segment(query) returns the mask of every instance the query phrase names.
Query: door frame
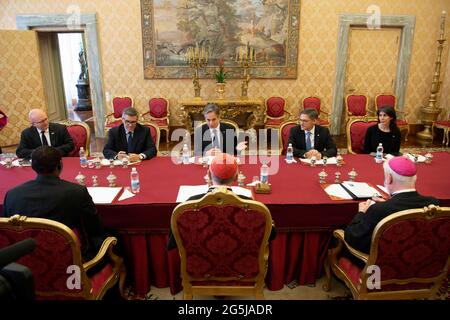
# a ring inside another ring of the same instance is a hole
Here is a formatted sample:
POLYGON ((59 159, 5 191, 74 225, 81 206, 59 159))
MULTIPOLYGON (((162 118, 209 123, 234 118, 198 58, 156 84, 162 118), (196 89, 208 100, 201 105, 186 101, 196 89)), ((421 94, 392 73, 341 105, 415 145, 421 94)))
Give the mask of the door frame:
MULTIPOLYGON (((346 70, 348 58, 349 35, 351 26, 359 27, 366 26, 372 15, 370 14, 339 14, 338 46, 336 56, 336 70, 333 94, 331 133, 334 135, 340 134, 344 102, 344 97, 346 70)), ((401 35, 398 58, 396 76, 394 87, 394 92, 397 97, 397 109, 403 112, 412 50, 415 22, 415 16, 399 15, 382 15, 380 18, 381 22, 379 27, 396 27, 401 29, 401 35)))
POLYGON ((106 111, 104 95, 102 71, 101 61, 99 51, 97 23, 96 13, 80 13, 78 19, 74 19, 73 14, 38 14, 16 15, 16 25, 19 30, 29 30, 38 27, 55 27, 62 28, 68 31, 74 30, 83 30, 87 44, 86 49, 86 53, 88 61, 90 87, 96 137, 105 137, 104 127, 105 109, 106 111))

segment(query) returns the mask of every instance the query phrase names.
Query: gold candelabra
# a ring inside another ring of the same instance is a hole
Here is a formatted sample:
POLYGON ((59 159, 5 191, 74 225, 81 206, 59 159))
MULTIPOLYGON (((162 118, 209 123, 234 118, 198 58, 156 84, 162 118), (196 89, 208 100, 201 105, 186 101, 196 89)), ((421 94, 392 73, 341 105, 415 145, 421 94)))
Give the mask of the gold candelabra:
POLYGON ((438 41, 438 53, 437 58, 435 64, 435 69, 431 87, 431 93, 428 101, 428 105, 421 107, 422 117, 422 122, 424 125, 424 130, 417 133, 417 137, 421 140, 432 140, 433 138, 431 130, 431 127, 433 123, 437 118, 442 109, 436 106, 437 98, 440 88, 441 83, 440 78, 441 61, 444 44, 446 40, 444 37, 445 35, 445 25, 446 13, 444 10, 441 15, 440 26, 440 35, 438 41))
POLYGON ((241 99, 248 99, 248 84, 250 80, 250 74, 248 69, 256 62, 256 54, 255 49, 251 47, 248 44, 244 47, 240 47, 236 48, 235 61, 244 69, 243 76, 243 81, 241 87, 241 99))
POLYGON ((186 55, 186 60, 188 64, 194 71, 193 78, 193 82, 195 95, 195 99, 202 99, 200 94, 201 90, 201 86, 199 82, 199 68, 204 68, 208 64, 209 54, 207 49, 204 45, 199 47, 197 42, 195 48, 191 47, 187 50, 186 55))

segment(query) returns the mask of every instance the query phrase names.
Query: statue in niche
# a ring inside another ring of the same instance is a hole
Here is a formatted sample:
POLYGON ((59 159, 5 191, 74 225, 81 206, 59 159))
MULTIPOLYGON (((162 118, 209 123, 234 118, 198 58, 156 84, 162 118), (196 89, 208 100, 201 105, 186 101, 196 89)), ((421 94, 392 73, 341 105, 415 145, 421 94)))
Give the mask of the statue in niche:
POLYGON ((85 111, 92 110, 92 106, 90 98, 89 77, 88 73, 88 69, 86 59, 85 52, 82 47, 79 53, 79 60, 81 71, 76 86, 77 87, 78 101, 77 105, 74 110, 77 111, 85 111))
POLYGON ((81 72, 79 76, 79 82, 88 82, 89 76, 88 77, 88 72, 86 60, 85 53, 83 49, 81 49, 79 53, 79 61, 81 69, 81 72))

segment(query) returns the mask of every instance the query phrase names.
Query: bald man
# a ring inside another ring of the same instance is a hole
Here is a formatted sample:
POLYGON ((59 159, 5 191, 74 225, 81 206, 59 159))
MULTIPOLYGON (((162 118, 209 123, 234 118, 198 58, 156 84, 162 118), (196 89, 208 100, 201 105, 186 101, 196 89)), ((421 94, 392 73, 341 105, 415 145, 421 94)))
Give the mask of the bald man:
POLYGON ((49 123, 47 115, 43 110, 37 109, 32 109, 29 113, 29 120, 31 124, 31 127, 27 128, 22 132, 20 142, 16 150, 16 153, 19 158, 24 158, 28 159, 31 158, 31 153, 38 147, 46 145, 51 146, 60 151, 62 156, 67 156, 69 152, 73 150, 74 144, 67 130, 66 126, 54 123, 49 123))

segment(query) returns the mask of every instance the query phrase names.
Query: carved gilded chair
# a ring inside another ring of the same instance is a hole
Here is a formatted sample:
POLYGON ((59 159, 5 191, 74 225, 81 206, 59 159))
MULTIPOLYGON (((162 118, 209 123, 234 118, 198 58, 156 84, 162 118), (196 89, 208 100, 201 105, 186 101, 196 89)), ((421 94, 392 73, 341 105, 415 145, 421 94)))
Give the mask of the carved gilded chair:
POLYGON ((130 107, 134 107, 134 102, 132 97, 128 96, 114 96, 111 102, 113 112, 106 115, 105 118, 105 130, 109 130, 109 129, 119 125, 123 122, 121 120, 123 110, 130 107))
POLYGON ((17 262, 29 268, 33 274, 36 299, 82 299, 95 300, 102 299, 107 291, 119 281, 119 289, 122 295, 125 276, 125 271, 122 259, 114 253, 113 249, 117 242, 117 238, 111 237, 106 238, 96 256, 91 260, 83 263, 80 248, 80 239, 75 232, 63 224, 52 220, 15 215, 9 218, 0 218, 0 247, 8 246, 25 239, 32 238, 36 241, 36 247, 34 251, 20 258, 17 262), (106 258, 108 262, 92 275, 88 276, 88 272, 106 258))
POLYGON ((285 154, 288 145, 288 141, 291 129, 295 126, 298 125, 298 121, 286 121, 281 124, 280 129, 279 142, 280 154, 285 154))
POLYGON ((141 115, 146 119, 147 117, 149 121, 155 123, 159 128, 161 130, 165 131, 166 137, 166 142, 169 143, 169 119, 170 115, 169 108, 169 100, 163 97, 156 97, 150 99, 148 103, 149 110, 141 115))
POLYGON ((302 100, 302 105, 303 109, 312 108, 316 109, 317 112, 319 117, 317 123, 319 125, 329 128, 330 126, 330 119, 329 121, 330 114, 322 109, 321 106, 321 99, 318 97, 314 96, 310 96, 305 98, 302 100))
POLYGON ((288 119, 291 115, 286 109, 286 100, 282 97, 271 97, 265 100, 265 116, 264 125, 266 129, 279 129, 282 122, 288 119))
POLYGON ((349 120, 347 124, 346 130, 347 144, 348 153, 352 154, 359 153, 357 154, 363 153, 366 132, 369 127, 374 125, 378 123, 377 118, 375 117, 356 117, 349 120))
POLYGON ((272 220, 270 212, 264 204, 251 200, 244 200, 222 186, 198 200, 188 201, 180 204, 174 209, 171 219, 171 226, 181 259, 181 273, 184 295, 184 299, 192 299, 194 295, 235 296, 254 296, 258 299, 264 299, 263 291, 265 275, 267 271, 269 250, 268 241, 272 225, 272 220))
POLYGON ((396 113, 397 117, 397 126, 399 127, 400 131, 406 131, 405 136, 405 141, 409 141, 407 139, 410 129, 409 128, 409 124, 407 120, 407 113, 403 111, 399 111, 397 108, 397 99, 395 95, 391 94, 378 94, 375 98, 375 114, 380 108, 384 106, 388 106, 393 107, 396 113))
POLYGON ((86 152, 86 156, 89 156, 90 152, 90 128, 86 123, 82 122, 69 120, 55 122, 65 125, 72 139, 74 144, 74 149, 67 155, 70 157, 78 157, 80 148, 83 147, 86 152))
POLYGON ((355 117, 360 117, 367 116, 368 114, 368 104, 369 100, 367 96, 362 94, 356 94, 352 93, 354 94, 350 94, 345 97, 346 117, 347 118, 346 123, 351 119, 355 117))
POLYGON ((157 150, 158 154, 159 154, 160 135, 160 129, 157 125, 157 124, 150 122, 145 122, 141 125, 148 127, 150 130, 150 134, 157 150))
POLYGON ((379 222, 373 232, 370 254, 363 253, 351 247, 344 239, 345 235, 344 230, 335 230, 333 234, 338 242, 337 247, 329 250, 325 265, 327 283, 323 286, 326 291, 330 290, 331 278, 331 271, 349 287, 354 299, 435 299, 437 292, 448 274, 450 262, 450 207, 440 207, 432 205, 428 207, 401 211, 390 215, 379 222), (344 250, 348 256, 343 255, 344 250))
POLYGON ((443 131, 443 135, 442 146, 444 146, 448 147, 450 138, 450 117, 448 117, 448 120, 446 120, 434 121, 432 127, 432 136, 434 140, 435 129, 442 129, 443 131))

